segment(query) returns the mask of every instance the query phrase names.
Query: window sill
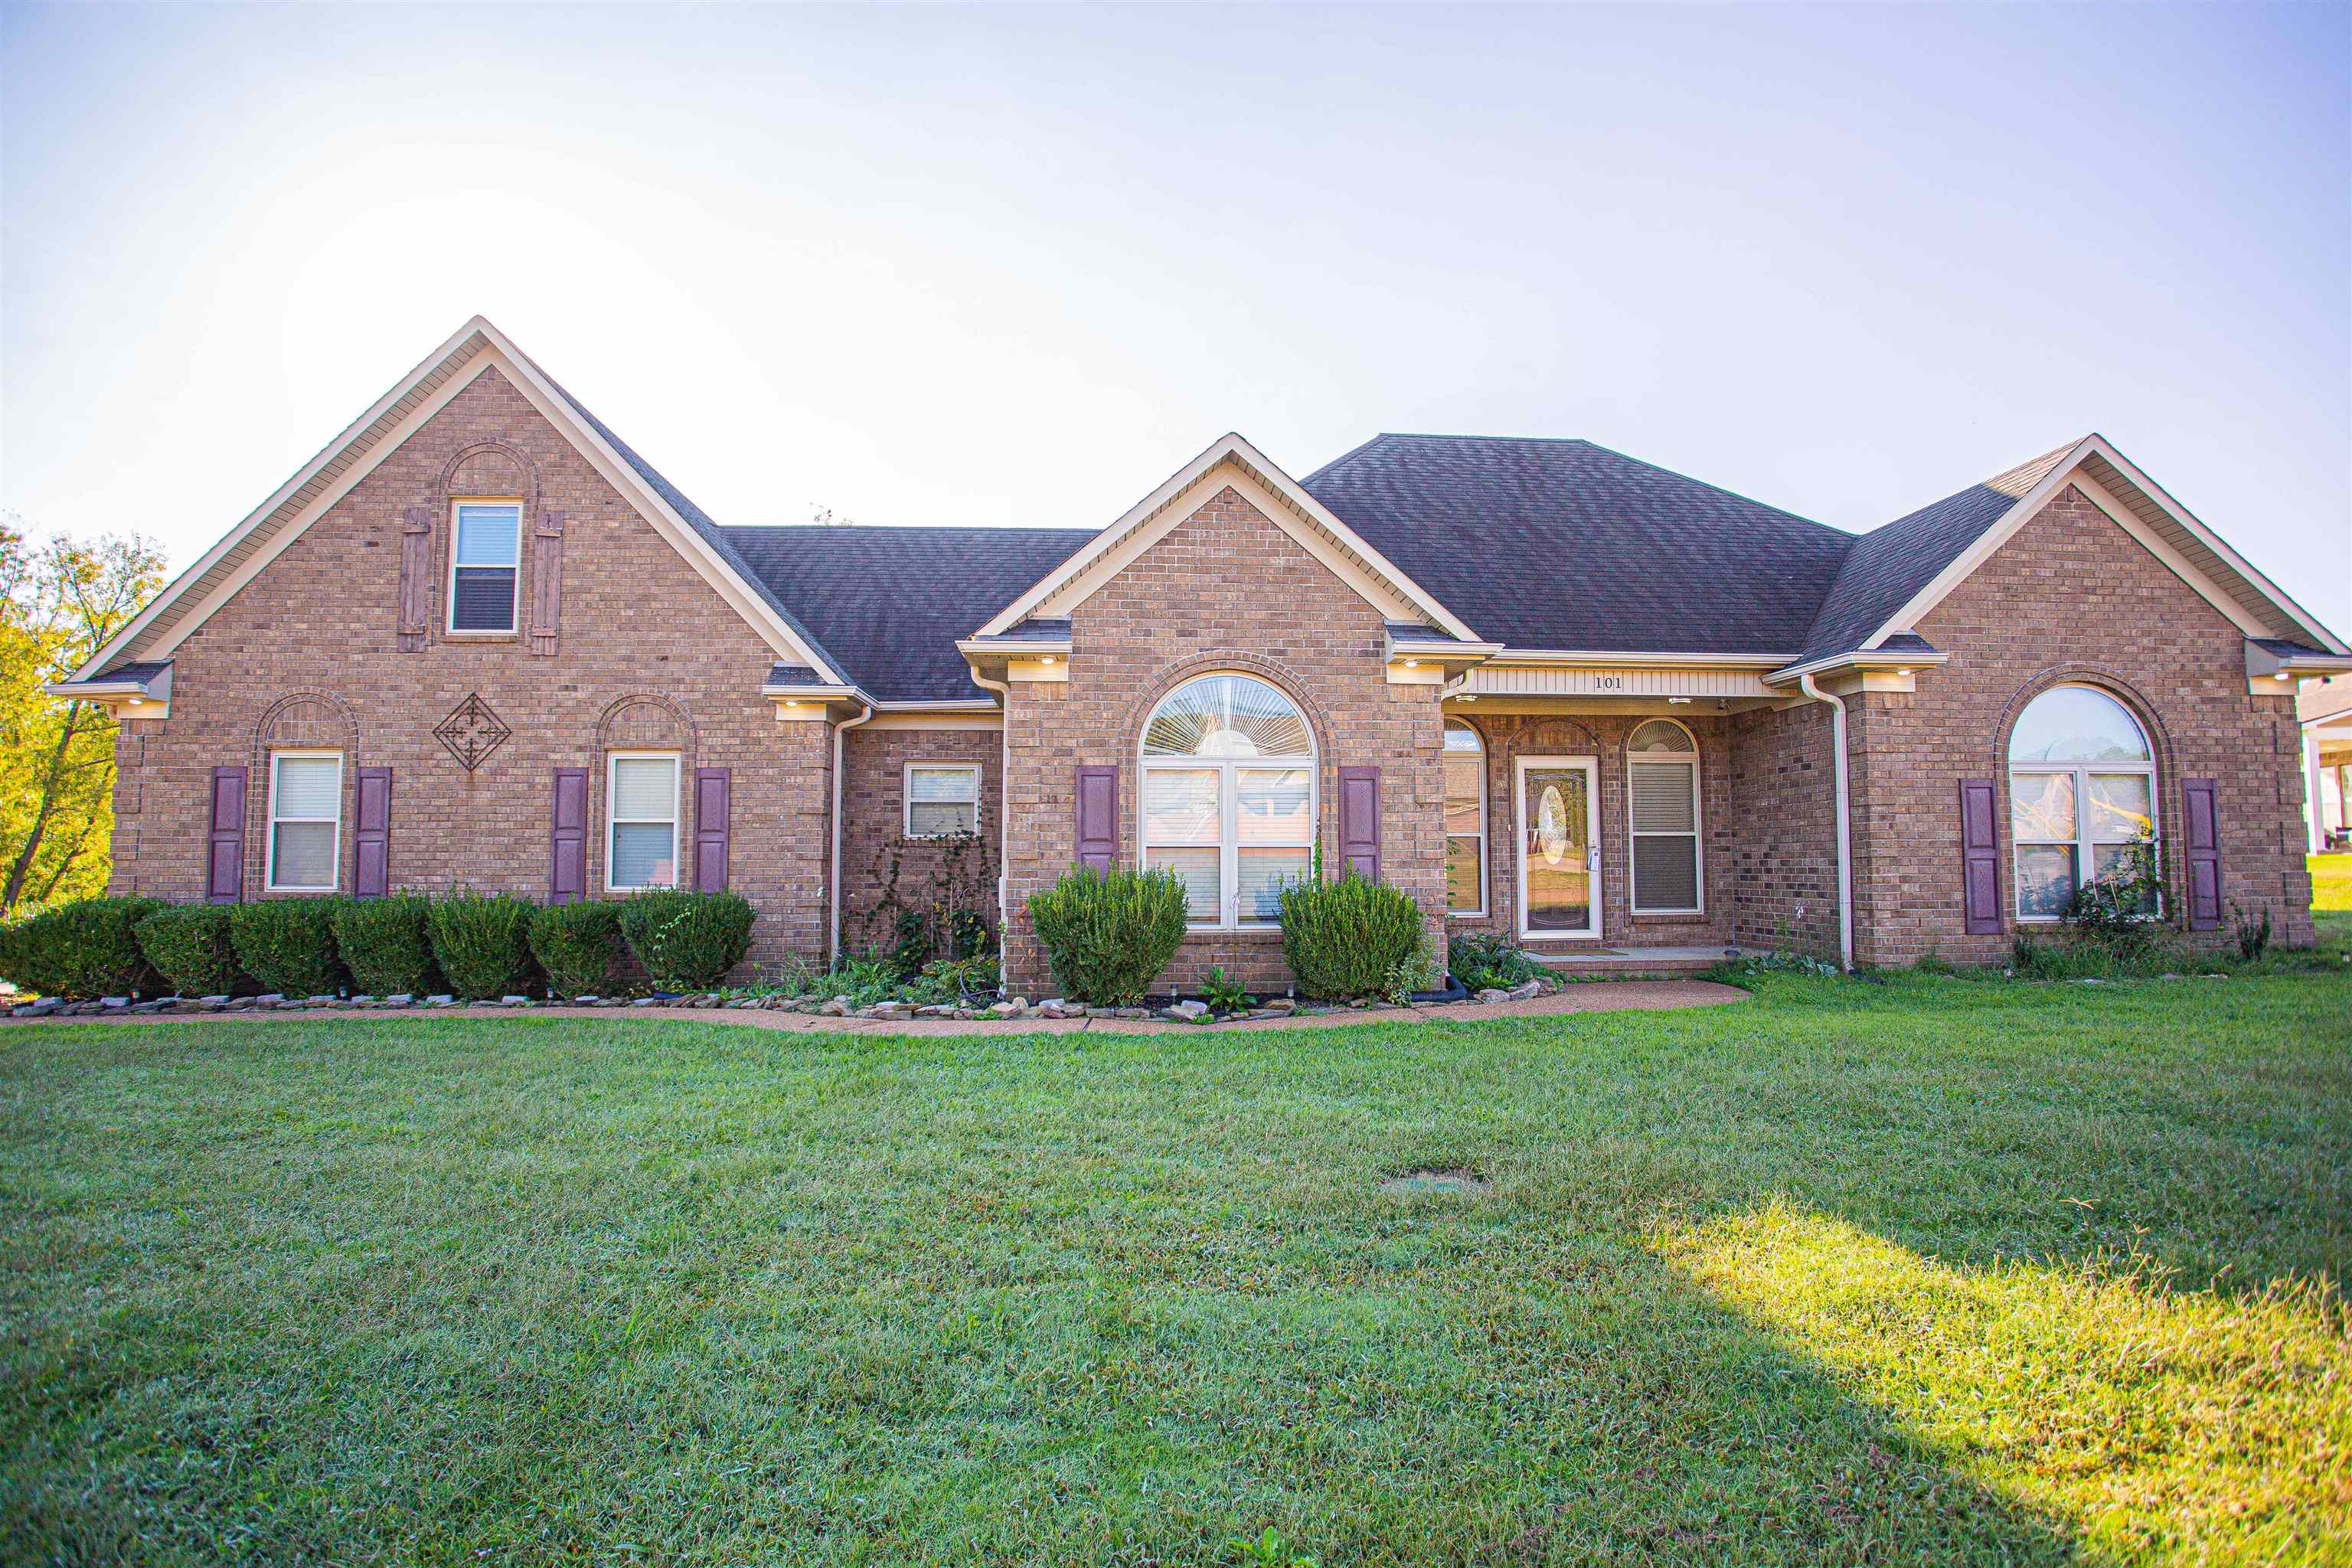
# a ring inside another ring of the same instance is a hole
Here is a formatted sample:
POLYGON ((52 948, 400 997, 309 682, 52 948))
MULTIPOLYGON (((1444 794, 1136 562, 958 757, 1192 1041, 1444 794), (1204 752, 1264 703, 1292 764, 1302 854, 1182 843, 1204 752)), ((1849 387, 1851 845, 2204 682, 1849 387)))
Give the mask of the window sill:
POLYGON ((1279 926, 1257 926, 1232 927, 1211 925, 1188 925, 1185 930, 1186 938, 1198 936, 1278 942, 1283 934, 1279 926))
POLYGON ((476 642, 519 641, 520 634, 512 630, 469 630, 447 629, 441 635, 448 640, 476 642))
POLYGON ((335 887, 298 888, 289 887, 266 886, 263 890, 265 895, 274 897, 325 897, 336 895, 341 890, 335 887))
POLYGON ((1637 910, 1631 911, 1631 919, 1635 921, 1651 921, 1663 922, 1685 923, 1694 919, 1704 919, 1706 912, 1703 906, 1686 909, 1650 910, 1637 910))

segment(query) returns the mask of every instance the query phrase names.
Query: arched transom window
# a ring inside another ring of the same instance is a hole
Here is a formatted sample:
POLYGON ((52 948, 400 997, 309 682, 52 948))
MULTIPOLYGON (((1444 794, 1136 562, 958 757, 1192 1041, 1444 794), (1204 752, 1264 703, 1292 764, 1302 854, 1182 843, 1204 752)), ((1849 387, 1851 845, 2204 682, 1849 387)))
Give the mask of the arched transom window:
POLYGON ((1312 736, 1299 708, 1276 687, 1246 675, 1216 674, 1195 679, 1175 689, 1154 709, 1144 728, 1141 748, 1141 846, 1143 865, 1172 870, 1186 886, 1189 921, 1196 926, 1224 928, 1276 923, 1280 882, 1308 873, 1315 823, 1315 760, 1312 736))
POLYGON ((1632 906, 1636 913, 1698 913, 1703 908, 1697 747, 1691 732, 1676 721, 1653 718, 1636 726, 1628 740, 1628 806, 1632 871, 1632 906))
POLYGON ((1486 914, 1486 796, 1485 752, 1477 731, 1465 721, 1446 720, 1443 741, 1443 765, 1445 793, 1444 814, 1448 912, 1473 916, 1486 914))
POLYGON ((2018 915, 2026 920, 2063 918, 2084 880, 2131 872, 2136 846, 2153 844, 2156 834, 2155 767, 2151 746, 2138 722, 2117 700, 2090 687, 2056 687, 2033 700, 2015 722, 2010 750, 2011 815, 2018 915))

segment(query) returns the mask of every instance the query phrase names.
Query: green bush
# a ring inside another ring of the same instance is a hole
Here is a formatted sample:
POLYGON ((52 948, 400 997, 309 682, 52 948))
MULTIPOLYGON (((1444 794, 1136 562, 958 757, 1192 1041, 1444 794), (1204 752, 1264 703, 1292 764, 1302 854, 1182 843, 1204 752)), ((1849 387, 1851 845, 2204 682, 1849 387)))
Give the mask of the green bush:
POLYGON ((296 897, 271 899, 229 906, 232 945, 240 966, 267 991, 296 997, 335 994, 345 980, 333 930, 334 898, 296 897))
POLYGON ((101 897, 80 900, 54 907, 8 927, 0 946, 0 974, 28 994, 81 999, 110 995, 162 994, 164 982, 140 948, 135 932, 138 923, 166 907, 158 900, 135 897, 101 897))
POLYGON ((620 928, 628 947, 657 990, 682 993, 715 988, 748 952, 755 911, 747 899, 732 891, 699 892, 682 889, 658 889, 635 894, 619 903, 620 928))
POLYGON ((604 994, 610 988, 620 949, 619 906, 610 901, 578 901, 534 910, 528 927, 528 943, 555 994, 565 997, 604 994))
POLYGON ((1383 994, 1392 969, 1412 960, 1423 938, 1420 912, 1413 901, 1399 889, 1350 873, 1335 881, 1304 879, 1285 884, 1279 896, 1284 949, 1300 992, 1317 1000, 1349 1000, 1383 994))
POLYGON ((433 902, 427 922, 434 956, 453 994, 465 998, 492 998, 525 993, 533 970, 528 931, 534 909, 528 901, 509 894, 484 895, 467 891, 433 902))
POLYGON ((136 939, 145 957, 179 995, 236 995, 257 989, 239 965, 231 939, 231 905, 192 904, 167 907, 147 916, 135 927, 136 939))
POLYGON ((1511 989, 1544 973, 1540 964, 1517 947, 1507 936, 1494 932, 1474 931, 1451 936, 1448 946, 1449 966, 1454 976, 1473 993, 1482 989, 1511 989))
POLYGON ((436 991, 436 973, 428 926, 431 900, 421 894, 401 893, 383 897, 339 900, 331 916, 340 952, 356 993, 379 996, 404 994, 419 996, 436 991))
POLYGON ((1182 883, 1168 869, 1099 871, 1082 865, 1065 874, 1055 887, 1032 895, 1027 905, 1038 938, 1045 948, 1058 984, 1068 996, 1093 1005, 1131 1005, 1142 1000, 1150 985, 1173 957, 1185 933, 1185 900, 1182 883))

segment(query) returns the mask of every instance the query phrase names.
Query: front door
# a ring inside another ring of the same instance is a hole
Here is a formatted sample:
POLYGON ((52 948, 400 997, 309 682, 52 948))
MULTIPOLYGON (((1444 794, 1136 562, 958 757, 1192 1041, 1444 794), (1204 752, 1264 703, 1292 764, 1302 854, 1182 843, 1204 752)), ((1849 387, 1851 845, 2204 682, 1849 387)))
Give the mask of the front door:
POLYGON ((1517 809, 1519 826, 1518 880, 1520 933, 1523 939, 1599 936, 1601 890, 1597 832, 1597 759, 1587 757, 1522 757, 1517 761, 1517 809))

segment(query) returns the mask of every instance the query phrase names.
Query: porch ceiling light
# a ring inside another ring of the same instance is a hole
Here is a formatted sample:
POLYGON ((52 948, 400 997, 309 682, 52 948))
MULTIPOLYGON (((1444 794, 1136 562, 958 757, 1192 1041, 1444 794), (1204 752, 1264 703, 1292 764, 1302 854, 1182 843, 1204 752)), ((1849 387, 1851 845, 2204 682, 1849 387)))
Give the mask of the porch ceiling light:
POLYGON ((1671 705, 1687 705, 1693 700, 1688 697, 1671 697, 1667 700, 1671 705))
POLYGON ((1041 657, 1040 663, 1049 666, 1055 662, 1055 656, 1048 654, 1041 657))
POLYGON ((1895 672, 1898 677, 1908 677, 1913 674, 1913 670, 1907 668, 1899 668, 1895 672))
POLYGON ((1404 662, 1404 667, 1409 669, 1418 668, 1420 661, 1416 658, 1407 658, 1404 662))

